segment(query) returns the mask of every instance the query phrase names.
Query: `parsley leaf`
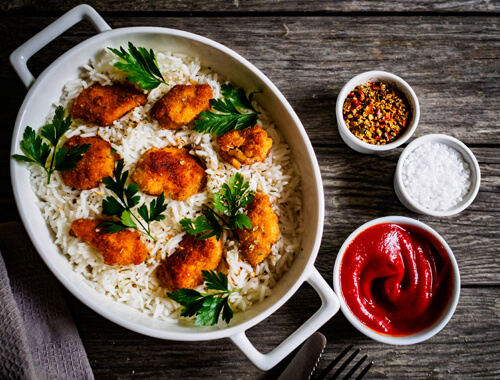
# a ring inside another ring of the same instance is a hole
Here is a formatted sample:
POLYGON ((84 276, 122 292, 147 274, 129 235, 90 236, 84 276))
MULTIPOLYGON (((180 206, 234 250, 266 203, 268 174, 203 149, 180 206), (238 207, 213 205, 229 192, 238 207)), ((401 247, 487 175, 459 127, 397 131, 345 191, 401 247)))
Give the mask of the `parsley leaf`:
POLYGON ((192 289, 183 288, 173 292, 167 293, 168 297, 182 305, 181 316, 189 317, 196 316, 195 325, 200 326, 215 325, 218 321, 222 311, 222 319, 228 324, 233 316, 233 312, 229 304, 229 295, 235 292, 241 291, 241 289, 229 290, 228 285, 228 278, 222 273, 217 273, 214 271, 207 271, 203 270, 202 275, 206 285, 209 290, 217 290, 217 293, 204 294, 192 289))
POLYGON ((124 166, 124 159, 118 161, 113 173, 114 177, 106 177, 103 181, 106 187, 114 193, 117 197, 109 196, 103 199, 102 205, 103 215, 119 217, 120 221, 104 221, 98 225, 105 228, 107 233, 115 233, 127 228, 132 228, 148 236, 156 242, 157 240, 151 235, 150 226, 151 222, 165 219, 163 213, 167 207, 163 193, 149 203, 149 211, 145 203, 138 207, 137 211, 144 221, 146 225, 132 212, 132 208, 136 207, 140 201, 140 196, 137 194, 140 187, 136 184, 125 185, 128 178, 128 171, 123 172, 124 166))
POLYGON ((213 271, 207 271, 203 270, 202 275, 206 283, 206 286, 210 289, 222 291, 226 291, 228 288, 228 278, 222 273, 217 273, 213 271))
POLYGON ((255 112, 257 112, 251 103, 253 99, 255 92, 250 94, 248 99, 246 96, 245 91, 241 88, 237 90, 235 87, 229 84, 225 84, 221 86, 221 88, 223 94, 226 99, 230 99, 235 106, 252 110, 255 112))
POLYGON ((230 219, 230 225, 231 229, 241 229, 245 228, 248 229, 252 229, 252 223, 250 219, 246 214, 241 213, 236 215, 230 219))
POLYGON ((168 296, 173 300, 184 306, 184 307, 181 311, 181 316, 190 317, 196 315, 199 309, 203 308, 204 299, 204 295, 203 295, 195 290, 186 288, 183 288, 174 293, 168 293, 168 296))
POLYGON ((195 322, 195 326, 200 326, 215 325, 218 321, 218 319, 223 307, 223 303, 227 297, 222 298, 220 297, 212 297, 210 298, 206 298, 203 303, 203 307, 198 311, 195 322))
POLYGON ((216 215, 214 211, 210 208, 206 208, 203 212, 204 216, 199 216, 193 222, 190 218, 185 218, 180 221, 180 223, 184 231, 192 235, 203 234, 197 238, 200 240, 207 239, 215 235, 218 241, 222 233, 223 228, 219 223, 216 215))
POLYGON ((165 199, 164 197, 164 193, 161 193, 156 200, 151 200, 149 211, 146 205, 144 204, 139 207, 138 210, 139 215, 147 222, 154 221, 159 221, 165 219, 165 215, 162 215, 166 209, 168 205, 164 203, 165 199))
POLYGON ((46 162, 51 150, 50 145, 43 143, 41 137, 36 135, 35 131, 31 127, 27 126, 23 134, 23 139, 20 144, 21 148, 25 155, 13 155, 14 158, 20 161, 30 162, 35 163, 43 167, 47 171, 45 167, 46 162))
POLYGON ((124 200, 123 194, 125 183, 128 177, 128 171, 126 171, 122 174, 124 167, 124 160, 122 159, 117 163, 113 172, 113 177, 107 177, 103 179, 103 182, 107 188, 117 195, 122 202, 125 203, 125 198, 124 200))
POLYGON ((81 144, 83 145, 76 146, 67 151, 66 147, 62 147, 57 151, 56 156, 54 169, 60 172, 68 171, 76 168, 78 163, 82 158, 83 154, 87 152, 91 145, 89 144, 81 144))
POLYGON ((128 228, 128 227, 119 222, 107 221, 106 221, 99 224, 99 227, 105 228, 106 232, 111 233, 115 233, 125 229, 128 228))
POLYGON ((49 185, 52 172, 57 171, 64 172, 76 168, 77 164, 90 147, 90 143, 74 147, 68 151, 65 147, 57 148, 60 140, 70 128, 72 123, 71 114, 64 118, 65 112, 64 107, 60 106, 56 108, 52 122, 42 127, 38 136, 31 127, 27 126, 23 134, 23 139, 20 144, 24 155, 13 155, 13 158, 19 161, 34 163, 42 167, 46 172, 48 176, 47 182, 49 185), (50 144, 43 142, 43 139, 47 140, 50 144))
POLYGON ((136 224, 132 218, 132 214, 130 211, 126 210, 121 214, 120 220, 121 219, 122 224, 130 228, 137 229, 137 225, 136 224))
POLYGON ((225 84, 221 86, 221 90, 224 97, 223 99, 211 99, 210 103, 213 109, 218 112, 206 111, 202 112, 195 123, 194 128, 197 132, 214 133, 219 136, 224 134, 234 129, 240 131, 249 127, 253 127, 257 124, 259 112, 252 106, 252 100, 255 93, 251 93, 248 99, 243 89, 237 89, 230 84, 225 84))
POLYGON ((108 47, 109 50, 126 62, 116 62, 114 66, 121 70, 130 74, 126 79, 131 82, 136 84, 145 90, 150 90, 154 89, 163 83, 166 84, 165 80, 161 73, 153 50, 152 49, 148 50, 142 47, 136 48, 130 41, 128 44, 128 53, 124 48, 120 46, 120 50, 108 47))
POLYGON ((228 302, 229 300, 227 296, 224 300, 223 309, 222 319, 227 323, 231 322, 230 321, 233 317, 233 312, 228 302))
POLYGON ((103 211, 104 214, 110 216, 116 216, 120 217, 123 212, 125 211, 125 208, 113 197, 106 197, 103 201, 102 205, 103 211))
POLYGON ((225 216, 230 217, 228 222, 209 207, 204 210, 204 216, 200 216, 194 221, 188 218, 182 219, 180 223, 184 231, 192 235, 205 233, 197 239, 206 239, 215 235, 219 241, 223 229, 230 229, 230 230, 246 228, 251 229, 252 225, 250 218, 241 212, 242 208, 252 202, 255 193, 249 190, 249 182, 245 182, 244 176, 237 172, 229 180, 228 184, 223 184, 219 193, 214 194, 214 207, 225 216), (220 225, 219 220, 223 222, 225 226, 220 225))
POLYGON ((243 175, 237 172, 230 179, 228 184, 223 184, 220 192, 214 195, 214 206, 225 215, 232 217, 236 215, 241 208, 252 202, 254 196, 254 192, 249 190, 249 182, 245 182, 243 175))
POLYGON ((52 145, 56 145, 59 140, 70 127, 72 122, 71 119, 71 114, 64 118, 65 112, 64 108, 60 105, 56 110, 52 123, 44 126, 41 130, 41 135, 47 139, 52 145))
POLYGON ((140 201, 140 196, 136 195, 141 187, 137 184, 132 184, 124 188, 124 192, 127 206, 130 208, 137 206, 140 201))

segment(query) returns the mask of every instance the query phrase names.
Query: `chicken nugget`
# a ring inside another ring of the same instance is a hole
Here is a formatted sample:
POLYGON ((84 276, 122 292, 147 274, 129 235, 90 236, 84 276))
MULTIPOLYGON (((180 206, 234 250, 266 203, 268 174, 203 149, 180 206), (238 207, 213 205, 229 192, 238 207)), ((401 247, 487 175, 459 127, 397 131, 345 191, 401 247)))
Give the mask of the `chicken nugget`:
POLYGON ((139 232, 135 230, 125 229, 112 234, 106 232, 104 227, 98 228, 97 226, 105 220, 96 219, 77 219, 71 224, 70 234, 83 240, 89 244, 94 248, 100 251, 103 256, 105 265, 126 265, 133 264, 138 265, 144 262, 148 252, 146 247, 141 240, 139 232))
POLYGON ((157 269, 157 275, 163 287, 171 291, 175 291, 181 288, 187 288, 192 289, 203 283, 202 270, 213 270, 217 268, 222 257, 222 242, 217 240, 215 236, 202 240, 198 240, 196 235, 192 235, 186 234, 173 254, 161 262, 157 269))
POLYGON ((166 147, 161 149, 153 148, 147 151, 139 160, 130 178, 138 184, 143 192, 152 195, 159 195, 163 192, 165 196, 177 201, 182 201, 201 191, 205 185, 206 181, 206 173, 200 161, 197 157, 191 155, 186 148, 166 147))
POLYGON ((244 228, 235 230, 240 242, 241 252, 248 262, 254 267, 265 259, 271 253, 273 244, 277 243, 280 234, 278 218, 273 209, 268 195, 261 192, 257 192, 254 197, 253 201, 245 207, 245 212, 250 219, 253 227, 249 229, 244 228))
POLYGON ((72 108, 72 116, 75 118, 80 118, 88 122, 94 123, 100 126, 106 126, 111 125, 114 121, 133 109, 140 105, 145 105, 147 101, 147 96, 135 89, 127 86, 116 84, 109 86, 103 86, 95 84, 83 90, 78 96, 74 102, 72 108))
POLYGON ((272 146, 273 141, 259 125, 239 131, 233 130, 219 137, 217 143, 220 149, 220 156, 227 162, 239 170, 242 164, 245 165, 250 165, 259 162, 263 162, 266 158, 272 146))
POLYGON ((179 85, 174 86, 169 92, 156 102, 152 111, 152 116, 157 119, 160 125, 166 129, 174 130, 189 123, 203 111, 210 109, 210 100, 213 96, 212 90, 209 84, 193 85, 179 85))
POLYGON ((73 136, 63 145, 68 151, 74 147, 90 143, 90 147, 77 164, 77 168, 61 173, 63 179, 66 185, 72 187, 79 189, 86 190, 97 187, 102 180, 109 176, 113 176, 114 166, 118 156, 112 153, 112 149, 109 142, 99 137, 89 137, 73 136))

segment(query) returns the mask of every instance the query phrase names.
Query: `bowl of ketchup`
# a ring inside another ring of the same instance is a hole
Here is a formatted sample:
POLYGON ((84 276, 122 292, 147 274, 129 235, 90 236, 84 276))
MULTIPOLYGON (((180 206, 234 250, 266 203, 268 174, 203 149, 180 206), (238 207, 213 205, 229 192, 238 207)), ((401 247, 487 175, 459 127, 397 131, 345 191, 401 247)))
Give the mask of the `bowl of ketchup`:
POLYGON ((334 290, 339 296, 342 311, 351 324, 361 332, 371 338, 384 343, 404 345, 417 343, 428 339, 438 333, 449 321, 457 306, 460 290, 460 277, 457 262, 449 246, 437 232, 423 223, 410 218, 399 216, 390 216, 373 220, 356 229, 346 240, 340 250, 335 263, 333 275, 334 290))

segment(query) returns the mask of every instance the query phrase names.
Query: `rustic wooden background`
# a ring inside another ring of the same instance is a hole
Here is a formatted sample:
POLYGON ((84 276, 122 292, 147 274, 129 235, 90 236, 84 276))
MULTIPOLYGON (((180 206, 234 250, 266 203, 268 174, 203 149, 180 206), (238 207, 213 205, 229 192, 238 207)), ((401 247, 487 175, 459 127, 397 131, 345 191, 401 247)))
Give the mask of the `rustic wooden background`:
MULTIPOLYGON (((298 113, 314 146, 322 170, 326 201, 325 232, 316 265, 330 285, 336 253, 347 236, 362 223, 381 216, 403 215, 419 219, 439 231, 453 249, 461 271, 462 286, 460 302, 454 316, 444 330, 425 343, 403 347, 380 344, 361 335, 339 313, 321 329, 329 340, 320 369, 350 343, 360 347, 376 363, 367 378, 500 378, 500 186, 500 2, 496 0, 407 0, 395 2, 381 0, 299 1, 233 0, 156 0, 89 0, 113 28, 147 25, 175 28, 199 34, 226 45, 252 62, 274 82, 298 113), (459 138, 471 148, 480 163, 482 178, 481 189, 474 203, 460 215, 444 218, 421 216, 404 209, 395 196, 392 179, 401 148, 378 157, 361 155, 349 149, 340 139, 335 121, 334 106, 339 89, 355 74, 373 69, 387 70, 401 76, 413 87, 420 101, 422 120, 413 138, 432 133, 443 133, 459 138)), ((272 379, 277 377, 292 358, 287 359, 268 373, 260 372, 227 340, 196 343, 164 341, 142 336, 119 327, 101 317, 66 292, 68 301, 97 379, 168 378, 272 379)), ((8 64, 8 56, 18 46, 79 2, 71 0, 13 0, 0 3, 0 79, 4 95, 0 110, 4 121, 0 133, 0 208, 0 222, 19 220, 10 186, 8 169, 11 133, 17 112, 27 91, 8 64)), ((283 308, 248 332, 250 338, 261 351, 270 351, 312 314, 320 303, 311 287, 304 286, 283 308)), ((56 58, 73 46, 95 34, 89 24, 82 22, 30 59, 29 67, 37 76, 56 58)))

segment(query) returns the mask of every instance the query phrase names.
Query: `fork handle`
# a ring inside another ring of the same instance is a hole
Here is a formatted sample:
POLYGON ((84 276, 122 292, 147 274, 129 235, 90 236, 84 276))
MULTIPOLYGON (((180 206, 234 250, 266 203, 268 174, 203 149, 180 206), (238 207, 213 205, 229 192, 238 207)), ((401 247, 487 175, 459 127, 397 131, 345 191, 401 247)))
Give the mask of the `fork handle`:
POLYGON ((308 277, 305 279, 316 291, 321 298, 322 304, 318 311, 277 347, 267 354, 263 354, 257 350, 247 337, 244 331, 236 334, 230 337, 233 342, 248 358, 255 366, 264 371, 269 370, 281 361, 332 317, 339 309, 339 300, 331 288, 314 266, 313 266, 308 277))

